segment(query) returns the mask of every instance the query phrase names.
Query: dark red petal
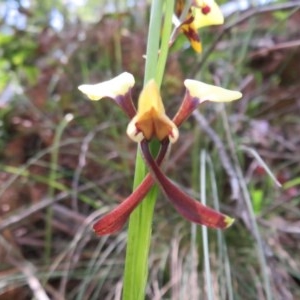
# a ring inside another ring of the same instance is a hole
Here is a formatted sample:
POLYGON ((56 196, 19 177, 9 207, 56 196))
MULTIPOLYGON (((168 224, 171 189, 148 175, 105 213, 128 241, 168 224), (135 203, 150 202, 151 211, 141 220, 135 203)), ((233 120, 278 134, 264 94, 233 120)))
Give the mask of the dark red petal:
POLYGON ((114 99, 113 100, 127 115, 131 120, 136 114, 136 109, 133 103, 131 95, 131 89, 129 89, 129 90, 126 94, 122 95, 119 95, 114 99))
POLYGON ((174 124, 178 127, 180 127, 182 123, 186 120, 199 105, 200 103, 200 101, 196 98, 191 97, 191 96, 188 90, 187 89, 181 105, 173 119, 174 124))
POLYGON ((92 226, 97 235, 105 235, 114 233, 120 230, 124 225, 128 219, 131 213, 143 199, 149 191, 153 184, 154 183, 152 177, 148 174, 141 184, 137 188, 134 192, 119 205, 114 209, 99 220, 92 226))
POLYGON ((173 204, 176 210, 184 217, 190 221, 213 228, 218 228, 223 229, 228 227, 232 224, 234 220, 229 217, 203 205, 198 201, 192 198, 188 195, 183 192, 166 177, 161 171, 159 167, 153 159, 149 150, 149 143, 145 140, 141 142, 141 147, 143 155, 151 173, 155 178, 166 196, 173 204))
MULTIPOLYGON (((133 193, 114 209, 99 220, 92 226, 97 235, 105 235, 114 233, 120 230, 125 224, 129 217, 132 212, 145 197, 150 190, 154 182, 154 181, 149 173, 142 182, 133 192, 133 193)), ((169 139, 167 138, 161 142, 161 148, 156 161, 159 166, 162 162, 168 149, 169 143, 169 139)))

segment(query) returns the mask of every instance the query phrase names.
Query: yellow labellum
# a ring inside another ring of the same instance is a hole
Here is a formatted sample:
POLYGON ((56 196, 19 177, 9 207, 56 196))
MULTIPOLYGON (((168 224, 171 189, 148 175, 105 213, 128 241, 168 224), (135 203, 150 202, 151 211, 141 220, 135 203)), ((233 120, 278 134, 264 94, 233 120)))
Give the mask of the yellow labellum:
POLYGON ((144 138, 149 140, 155 136, 158 140, 162 140, 168 136, 171 142, 175 142, 178 138, 179 134, 176 126, 169 118, 165 113, 165 109, 160 95, 158 87, 154 80, 150 80, 145 86, 141 93, 139 97, 138 104, 138 111, 135 117, 132 119, 127 128, 127 133, 130 138, 135 141, 138 142, 142 141, 144 138))

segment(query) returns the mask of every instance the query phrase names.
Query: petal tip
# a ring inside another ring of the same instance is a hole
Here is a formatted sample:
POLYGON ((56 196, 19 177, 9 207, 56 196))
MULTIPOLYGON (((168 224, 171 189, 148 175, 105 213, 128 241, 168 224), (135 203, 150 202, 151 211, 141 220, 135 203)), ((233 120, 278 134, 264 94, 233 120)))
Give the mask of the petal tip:
POLYGON ((134 77, 131 73, 127 72, 124 72, 119 75, 119 78, 127 84, 129 88, 133 87, 135 83, 135 81, 134 77))
POLYGON ((97 92, 95 92, 95 85, 84 84, 79 86, 78 85, 78 89, 84 94, 91 100, 95 100, 96 101, 101 99, 102 97, 102 95, 97 95, 97 92))
POLYGON ((224 228, 226 229, 230 227, 235 221, 235 219, 228 216, 226 216, 224 220, 225 226, 224 228))
POLYGON ((235 91, 216 86, 207 84, 200 81, 189 79, 184 80, 184 84, 186 88, 189 92, 192 97, 197 98, 198 98, 200 103, 205 102, 203 101, 222 102, 228 102, 240 99, 243 95, 239 91, 235 91))
POLYGON ((196 51, 194 52, 201 53, 202 51, 202 46, 201 42, 195 41, 191 41, 192 48, 196 51))
POLYGON ((169 139, 172 144, 176 142, 178 140, 179 136, 179 132, 178 128, 174 125, 174 128, 173 126, 171 134, 169 134, 169 139))
POLYGON ((124 223, 112 222, 107 217, 103 217, 105 218, 99 220, 93 225, 93 229, 96 235, 101 236, 112 234, 118 231, 122 228, 123 224, 124 223))
POLYGON ((136 124, 136 117, 134 117, 130 122, 127 127, 127 128, 126 132, 130 139, 131 139, 135 142, 139 143, 140 142, 144 139, 144 136, 142 132, 137 129, 136 124))

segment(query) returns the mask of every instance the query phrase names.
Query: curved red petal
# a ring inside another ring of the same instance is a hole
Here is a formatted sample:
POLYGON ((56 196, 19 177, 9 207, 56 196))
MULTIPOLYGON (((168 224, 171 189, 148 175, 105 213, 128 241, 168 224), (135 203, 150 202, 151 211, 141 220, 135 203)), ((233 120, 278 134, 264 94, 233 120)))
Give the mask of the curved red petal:
POLYGON ((149 191, 153 184, 154 183, 152 177, 148 174, 143 181, 134 192, 119 205, 114 209, 99 220, 92 226, 97 235, 105 235, 114 233, 120 230, 125 224, 129 217, 131 213, 143 199, 149 191))
POLYGON ((155 178, 166 196, 173 204, 176 210, 184 217, 190 221, 213 228, 217 228, 222 229, 229 227, 233 223, 234 219, 233 219, 206 206, 205 206, 182 191, 167 178, 161 171, 159 167, 153 159, 149 150, 149 146, 147 141, 141 141, 141 148, 146 162, 152 174, 155 178))
MULTIPOLYGON (((132 193, 129 197, 128 197, 119 205, 110 212, 104 216, 93 225, 93 228, 97 235, 101 235, 100 236, 114 233, 120 230, 125 224, 129 217, 132 212, 145 197, 150 190, 154 182, 151 175, 149 173, 142 182, 132 193)), ((169 143, 169 139, 167 138, 161 142, 161 148, 156 161, 159 166, 162 162, 168 149, 169 143)))

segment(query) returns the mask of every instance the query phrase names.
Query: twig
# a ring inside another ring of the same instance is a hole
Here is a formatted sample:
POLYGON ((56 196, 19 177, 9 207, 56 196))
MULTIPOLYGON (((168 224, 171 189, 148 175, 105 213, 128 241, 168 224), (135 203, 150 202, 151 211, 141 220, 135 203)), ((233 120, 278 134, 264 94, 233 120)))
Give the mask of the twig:
POLYGON ((7 241, 1 234, 0 237, 0 242, 3 247, 6 250, 7 254, 7 259, 11 264, 17 268, 23 273, 26 280, 36 300, 50 300, 42 286, 42 285, 38 278, 36 277, 35 272, 36 272, 34 267, 30 262, 26 260, 22 257, 21 253, 14 248, 12 244, 7 241))
POLYGON ((199 112, 200 111, 195 111, 194 110, 193 115, 195 119, 198 123, 201 128, 209 137, 213 142, 214 143, 219 154, 220 159, 224 169, 228 176, 230 180, 231 192, 231 198, 235 200, 239 199, 240 193, 239 184, 238 179, 235 172, 230 159, 221 140, 217 134, 209 125, 207 121, 199 112))
POLYGON ((249 57, 251 59, 255 58, 256 56, 260 56, 265 55, 265 56, 269 54, 269 52, 286 49, 297 47, 300 47, 300 40, 295 40, 291 41, 280 43, 277 44, 269 47, 264 47, 250 54, 249 57))

